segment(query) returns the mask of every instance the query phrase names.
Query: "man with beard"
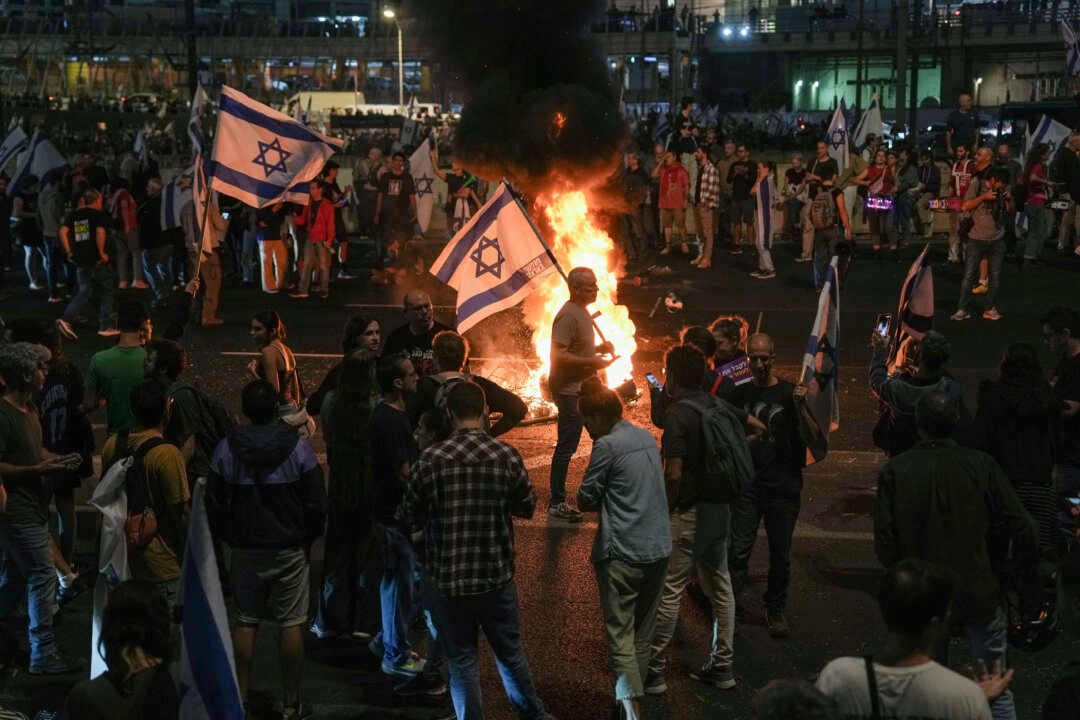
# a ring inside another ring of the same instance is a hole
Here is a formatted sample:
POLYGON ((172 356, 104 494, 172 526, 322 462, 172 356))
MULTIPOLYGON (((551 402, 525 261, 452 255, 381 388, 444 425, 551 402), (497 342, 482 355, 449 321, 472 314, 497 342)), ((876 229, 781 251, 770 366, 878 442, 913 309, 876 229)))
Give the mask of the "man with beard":
MULTIPOLYGON (((383 248, 394 247, 399 257, 404 253, 406 243, 411 237, 414 221, 417 216, 416 203, 416 190, 413 177, 405 170, 406 156, 401 152, 395 152, 393 158, 390 171, 383 174, 379 181, 379 190, 376 202, 374 221, 379 228, 383 248)), ((383 266, 382 252, 378 251, 372 271, 372 282, 380 284, 390 284, 387 269, 383 266)), ((390 274, 394 273, 391 267, 390 274)))
POLYGON ((821 432, 806 402, 806 386, 779 379, 772 371, 775 355, 773 339, 764 334, 754 334, 748 341, 748 354, 753 379, 732 391, 728 401, 761 421, 767 431, 763 440, 751 448, 755 471, 751 486, 732 505, 731 575, 735 599, 737 621, 743 607, 741 592, 749 578, 749 561, 758 532, 759 523, 764 519, 769 549, 768 583, 764 595, 768 633, 773 637, 786 637, 789 632, 785 611, 790 574, 790 555, 793 533, 800 506, 803 467, 806 463, 807 447, 822 443, 821 432))
MULTIPOLYGON (((966 196, 968 187, 971 181, 973 163, 968 156, 969 146, 965 144, 957 144, 953 152, 955 159, 950 172, 950 180, 949 197, 960 199, 954 202, 958 205, 966 196)), ((950 209, 949 216, 949 246, 947 263, 952 264, 961 264, 961 247, 958 229, 961 218, 959 209, 954 210, 950 209)))

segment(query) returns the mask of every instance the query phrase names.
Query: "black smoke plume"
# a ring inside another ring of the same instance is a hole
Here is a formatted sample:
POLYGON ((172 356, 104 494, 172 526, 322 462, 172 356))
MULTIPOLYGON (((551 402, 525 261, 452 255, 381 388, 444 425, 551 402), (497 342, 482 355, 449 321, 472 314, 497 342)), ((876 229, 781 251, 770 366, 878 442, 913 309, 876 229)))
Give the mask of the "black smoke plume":
POLYGON ((629 134, 618 108, 618 90, 606 68, 604 58, 589 33, 589 24, 604 18, 603 0, 416 0, 404 9, 422 18, 429 35, 433 37, 444 72, 449 72, 467 92, 465 107, 453 141, 454 156, 473 172, 491 181, 505 177, 527 193, 536 194, 555 185, 583 189, 606 180, 618 165, 629 134))

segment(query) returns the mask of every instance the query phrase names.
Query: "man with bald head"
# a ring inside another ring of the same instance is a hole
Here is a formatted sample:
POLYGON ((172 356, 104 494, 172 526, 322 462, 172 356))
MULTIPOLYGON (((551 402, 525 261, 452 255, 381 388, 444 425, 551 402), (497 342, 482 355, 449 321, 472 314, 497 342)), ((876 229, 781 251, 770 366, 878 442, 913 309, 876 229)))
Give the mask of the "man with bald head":
POLYGON ((583 420, 576 406, 582 381, 595 375, 613 362, 614 347, 608 341, 597 345, 595 341, 595 332, 588 306, 596 301, 598 293, 597 279, 593 271, 585 266, 572 269, 567 277, 570 298, 561 308, 554 319, 551 333, 550 368, 548 386, 558 410, 557 441, 552 460, 550 475, 551 496, 548 509, 549 515, 571 522, 580 522, 582 514, 566 503, 566 480, 569 463, 577 449, 583 427, 583 420))
POLYGON ((790 574, 790 551, 793 532, 800 507, 803 468, 806 462, 807 446, 819 444, 823 438, 806 402, 806 386, 779 379, 773 372, 775 353, 773 339, 759 332, 748 339, 747 352, 752 377, 751 381, 734 387, 728 400, 734 405, 760 420, 768 430, 765 437, 751 448, 756 473, 750 487, 732 506, 731 549, 730 563, 737 618, 743 609, 741 592, 748 579, 748 565, 760 521, 764 519, 769 548, 769 570, 767 586, 763 596, 768 632, 772 637, 786 637, 789 631, 785 611, 790 574))
POLYGON ((963 93, 958 96, 958 108, 947 117, 945 138, 947 151, 951 157, 954 147, 961 144, 971 149, 977 149, 980 144, 979 122, 978 113, 974 109, 971 94, 963 93))
POLYGON ((399 354, 409 357, 419 377, 436 374, 437 370, 434 363, 432 342, 436 334, 453 329, 433 319, 433 306, 430 296, 422 290, 415 289, 407 292, 403 302, 403 309, 407 323, 390 332, 383 350, 383 356, 399 354))

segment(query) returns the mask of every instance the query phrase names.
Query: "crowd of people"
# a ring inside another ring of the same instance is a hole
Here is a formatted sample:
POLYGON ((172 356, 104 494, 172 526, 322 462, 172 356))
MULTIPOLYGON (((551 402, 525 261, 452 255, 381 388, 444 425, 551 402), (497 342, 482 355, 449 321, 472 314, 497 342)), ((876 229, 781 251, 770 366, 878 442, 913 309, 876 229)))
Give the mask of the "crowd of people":
POLYGON ((1050 144, 1034 145, 1020 164, 1009 141, 983 146, 971 96, 962 94, 944 135, 944 157, 902 146, 886 147, 876 135, 868 135, 866 147, 857 151, 851 144, 842 171, 827 141, 819 140, 811 160, 795 152, 781 180, 774 161, 751 159, 752 148, 713 127, 703 128, 695 124, 693 98, 683 97, 667 143, 656 143, 649 155, 643 148, 627 153, 623 181, 628 211, 621 218, 619 235, 629 262, 646 268, 673 254, 685 256, 698 270, 713 267, 722 248, 731 256, 757 252, 757 267, 750 274, 761 281, 776 278, 772 249, 777 240, 790 242, 797 254, 794 262, 811 263, 809 287, 820 290, 829 258, 838 254, 848 262, 855 255, 855 221, 860 218, 870 238, 869 257, 900 262, 900 251, 918 240, 948 234, 948 264, 964 264, 964 280, 953 321, 970 318, 973 295, 983 295, 983 318, 999 320, 998 300, 1003 262, 1012 255, 1024 271, 1036 270, 1056 224, 1058 252, 1079 251, 1074 198, 1080 197, 1080 133, 1074 133, 1052 153, 1050 144), (1067 202, 1064 211, 1051 208, 1060 195, 1067 202), (763 187, 767 179, 774 195, 765 198, 763 187), (935 228, 935 214, 948 217, 935 228))
MULTIPOLYGON (((86 588, 73 557, 72 491, 93 474, 94 443, 85 415, 104 406, 108 438, 100 451, 104 473, 127 457, 128 547, 132 579, 114 588, 101 634, 107 674, 73 688, 65 704, 67 717, 175 717, 178 699, 166 668, 177 658, 168 627, 168 608, 176 603, 192 496, 204 486, 208 519, 234 609, 233 650, 241 701, 262 678, 252 676, 258 627, 267 620, 280 626, 283 719, 312 717, 313 705, 300 696, 306 638, 364 640, 404 703, 434 697, 439 718, 483 718, 477 662, 482 629, 513 707, 523 718, 550 718, 532 680, 520 633, 513 519, 533 517, 538 497, 519 451, 500 438, 524 419, 528 408, 513 392, 468 371, 468 340, 433 319, 430 296, 413 289, 403 299, 404 323, 386 335, 373 315, 354 315, 345 324, 341 358, 312 395, 305 396, 285 323, 274 310, 250 318, 250 335, 260 350, 240 395, 243 422, 186 377, 186 352, 176 340, 158 339, 143 304, 127 300, 118 307, 118 344, 93 356, 84 376, 63 354, 66 326, 10 319, 0 348, 0 468, 5 493, 0 525, 5 561, 0 572, 0 620, 5 644, 19 643, 18 605, 27 602, 31 674, 71 674, 84 666, 52 631, 58 610, 86 588), (325 535, 321 580, 312 579, 311 543, 325 535), (327 477, 312 447, 317 417, 326 443, 327 477), (58 538, 48 532, 50 501, 60 514, 58 538), (378 626, 364 625, 376 606, 378 626), (413 647, 425 635, 425 655, 413 647)), ((949 342, 940 332, 927 332, 899 373, 887 374, 888 337, 874 333, 870 385, 883 410, 874 440, 890 458, 880 472, 874 512, 875 550, 886 569, 876 596, 888 634, 873 658, 839 658, 823 669, 815 685, 777 680, 758 694, 760 718, 868 717, 878 705, 883 717, 1016 718, 1006 646, 1057 632, 1052 585, 1040 569, 1060 563, 1057 592, 1063 614, 1075 613, 1080 475, 1080 313, 1055 306, 1040 319, 1043 339, 1060 360, 1048 381, 1029 342, 1008 348, 998 377, 980 386, 976 413, 966 411, 958 383, 948 373, 949 342), (978 669, 972 681, 947 666, 949 629, 967 634, 978 669)), ((568 274, 569 299, 553 321, 549 389, 560 414, 551 466, 549 516, 569 523, 599 513, 592 556, 614 682, 614 717, 644 718, 643 696, 666 693, 671 670, 666 660, 686 588, 695 577, 714 617, 710 654, 690 678, 722 690, 737 689, 733 640, 745 611, 749 561, 763 520, 768 546, 768 574, 763 596, 768 634, 783 639, 793 632, 784 614, 791 588, 790 557, 807 455, 825 441, 806 403, 806 387, 776 375, 774 341, 736 316, 721 316, 709 327, 689 327, 664 356, 664 382, 651 385, 651 419, 661 436, 628 420, 620 397, 598 379, 615 349, 594 339, 589 308, 598 295, 594 271, 577 267, 568 274), (584 430, 594 443, 572 507, 568 501, 567 468, 584 430)), ((1047 699, 1047 719, 1075 715, 1077 677, 1067 676, 1047 699)))

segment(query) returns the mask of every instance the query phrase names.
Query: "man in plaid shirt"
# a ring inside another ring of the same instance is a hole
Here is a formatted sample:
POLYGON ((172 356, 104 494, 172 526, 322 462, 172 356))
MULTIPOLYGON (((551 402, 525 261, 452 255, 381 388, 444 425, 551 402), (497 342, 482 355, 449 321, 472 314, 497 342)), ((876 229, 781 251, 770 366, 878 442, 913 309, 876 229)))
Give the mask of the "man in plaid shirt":
POLYGON ((489 436, 484 429, 486 398, 478 384, 463 380, 447 393, 447 410, 454 430, 448 439, 425 449, 412 467, 398 517, 423 531, 427 549, 427 581, 423 588, 424 602, 449 660, 451 693, 458 718, 483 717, 478 668, 478 628, 482 628, 496 657, 507 695, 522 720, 543 720, 547 716, 536 692, 520 639, 518 597, 514 580, 515 558, 512 516, 528 519, 535 513, 536 497, 522 458, 516 449, 489 436))
POLYGON ((697 182, 694 191, 694 226, 699 240, 702 244, 702 252, 690 263, 704 270, 711 266, 714 236, 714 216, 720 200, 720 179, 718 170, 709 157, 705 147, 699 146, 694 153, 698 164, 697 182))

